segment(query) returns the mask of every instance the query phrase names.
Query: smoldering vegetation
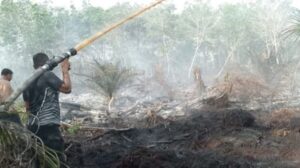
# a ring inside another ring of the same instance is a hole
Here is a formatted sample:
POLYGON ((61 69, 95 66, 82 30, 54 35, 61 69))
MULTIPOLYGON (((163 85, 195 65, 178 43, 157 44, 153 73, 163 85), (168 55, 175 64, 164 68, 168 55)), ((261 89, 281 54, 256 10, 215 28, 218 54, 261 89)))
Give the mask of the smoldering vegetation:
MULTIPOLYGON (((70 167, 154 167, 192 167, 299 167, 299 91, 299 11, 292 6, 292 1, 276 0, 268 0, 249 3, 223 4, 217 7, 205 1, 190 1, 181 12, 176 10, 175 6, 167 3, 160 6, 100 39, 71 59, 72 65, 71 70, 74 91, 69 95, 61 95, 62 129, 65 137, 67 161, 70 167)), ((31 55, 41 51, 53 56, 58 56, 77 43, 136 10, 141 6, 130 4, 118 4, 108 9, 93 6, 86 1, 80 10, 72 6, 68 9, 50 7, 47 0, 43 5, 35 4, 30 1, 22 1, 2 0, 0 8, 0 40, 1 44, 0 67, 9 67, 15 71, 14 83, 16 87, 32 73, 31 55)), ((22 105, 17 105, 16 110, 23 111, 22 105)), ((55 72, 59 74, 59 67, 55 72)))

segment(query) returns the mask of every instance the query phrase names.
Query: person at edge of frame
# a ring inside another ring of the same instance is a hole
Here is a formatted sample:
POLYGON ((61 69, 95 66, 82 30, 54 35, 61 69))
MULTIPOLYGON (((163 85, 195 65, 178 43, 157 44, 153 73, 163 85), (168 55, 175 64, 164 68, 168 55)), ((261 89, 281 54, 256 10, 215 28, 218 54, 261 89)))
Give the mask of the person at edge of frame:
POLYGON ((6 101, 13 92, 13 90, 11 86, 10 81, 12 80, 13 76, 13 71, 7 68, 5 68, 1 71, 0 86, 0 103, 2 103, 6 101))

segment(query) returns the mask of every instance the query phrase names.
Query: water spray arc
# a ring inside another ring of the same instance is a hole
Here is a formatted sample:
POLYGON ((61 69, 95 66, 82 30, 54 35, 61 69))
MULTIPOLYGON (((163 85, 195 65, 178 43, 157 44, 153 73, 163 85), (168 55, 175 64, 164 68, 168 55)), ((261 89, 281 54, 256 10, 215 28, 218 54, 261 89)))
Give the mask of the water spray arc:
POLYGON ((129 21, 141 15, 147 11, 158 5, 164 1, 167 1, 165 0, 157 0, 151 4, 141 9, 122 20, 110 26, 102 31, 99 32, 87 39, 86 39, 78 44, 73 48, 59 57, 55 57, 55 58, 50 60, 47 64, 38 69, 23 83, 21 87, 16 90, 9 98, 6 103, 2 104, 0 107, 0 112, 7 112, 9 108, 14 102, 23 92, 29 85, 45 72, 54 69, 58 64, 62 62, 66 59, 76 55, 79 51, 85 48, 89 45, 91 44, 98 39, 112 31, 117 28, 123 25, 129 21))

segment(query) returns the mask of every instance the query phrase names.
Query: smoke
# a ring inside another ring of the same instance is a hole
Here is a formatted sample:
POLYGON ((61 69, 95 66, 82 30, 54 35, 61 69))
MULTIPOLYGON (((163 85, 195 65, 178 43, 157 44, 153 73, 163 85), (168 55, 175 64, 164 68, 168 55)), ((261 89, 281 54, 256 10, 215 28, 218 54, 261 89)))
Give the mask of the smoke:
MULTIPOLYGON (((281 31, 288 22, 288 18, 293 11, 291 4, 273 1, 268 5, 264 3, 248 4, 221 5, 217 10, 212 4, 200 1, 186 4, 182 12, 178 13, 174 5, 167 4, 160 6, 100 39, 71 59, 74 85, 78 88, 86 87, 84 78, 74 74, 91 73, 90 65, 94 60, 117 63, 121 63, 125 67, 132 68, 144 75, 146 79, 154 80, 155 73, 159 72, 172 87, 184 86, 188 87, 193 81, 193 69, 200 68, 205 84, 210 86, 215 84, 217 74, 221 74, 218 80, 222 80, 225 75, 233 69, 239 71, 246 69, 250 72, 261 76, 267 80, 272 79, 275 73, 281 73, 280 68, 298 59, 298 48, 292 46, 292 42, 288 40, 284 41, 280 37, 281 31)), ((139 5, 129 4, 118 4, 107 9, 87 5, 80 9, 73 7, 66 9, 32 4, 28 2, 13 1, 9 3, 1 2, 1 13, 2 27, 1 40, 3 44, 0 50, 0 68, 10 68, 16 73, 13 82, 14 87, 18 86, 33 72, 31 56, 37 52, 46 52, 50 57, 59 56, 69 48, 73 47, 82 40, 99 31, 139 9, 139 5), (5 10, 9 7, 15 11, 5 10), (18 38, 14 39, 16 32, 18 38)), ((56 68, 55 73, 60 74, 60 68, 56 68)), ((283 79, 278 78, 277 82, 283 79)))

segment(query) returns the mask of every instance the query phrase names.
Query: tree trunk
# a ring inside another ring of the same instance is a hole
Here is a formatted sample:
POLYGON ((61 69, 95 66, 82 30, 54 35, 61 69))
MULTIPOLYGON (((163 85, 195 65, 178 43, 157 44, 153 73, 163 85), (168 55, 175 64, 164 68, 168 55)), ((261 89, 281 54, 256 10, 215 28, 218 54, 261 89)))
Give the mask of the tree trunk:
POLYGON ((228 55, 226 59, 224 64, 219 72, 216 77, 217 80, 220 76, 221 76, 225 69, 228 65, 233 59, 235 55, 236 47, 234 46, 232 47, 230 47, 230 49, 228 53, 228 55))
POLYGON ((200 45, 202 42, 202 40, 200 36, 200 26, 198 22, 197 25, 197 31, 196 35, 197 33, 196 46, 193 57, 191 64, 189 68, 188 76, 190 80, 192 73, 192 72, 197 56, 200 46, 200 45))
POLYGON ((166 59, 167 67, 167 77, 169 77, 170 73, 170 62, 169 55, 167 51, 167 45, 165 31, 165 24, 163 19, 162 21, 162 27, 163 33, 162 37, 163 45, 163 55, 166 59))

